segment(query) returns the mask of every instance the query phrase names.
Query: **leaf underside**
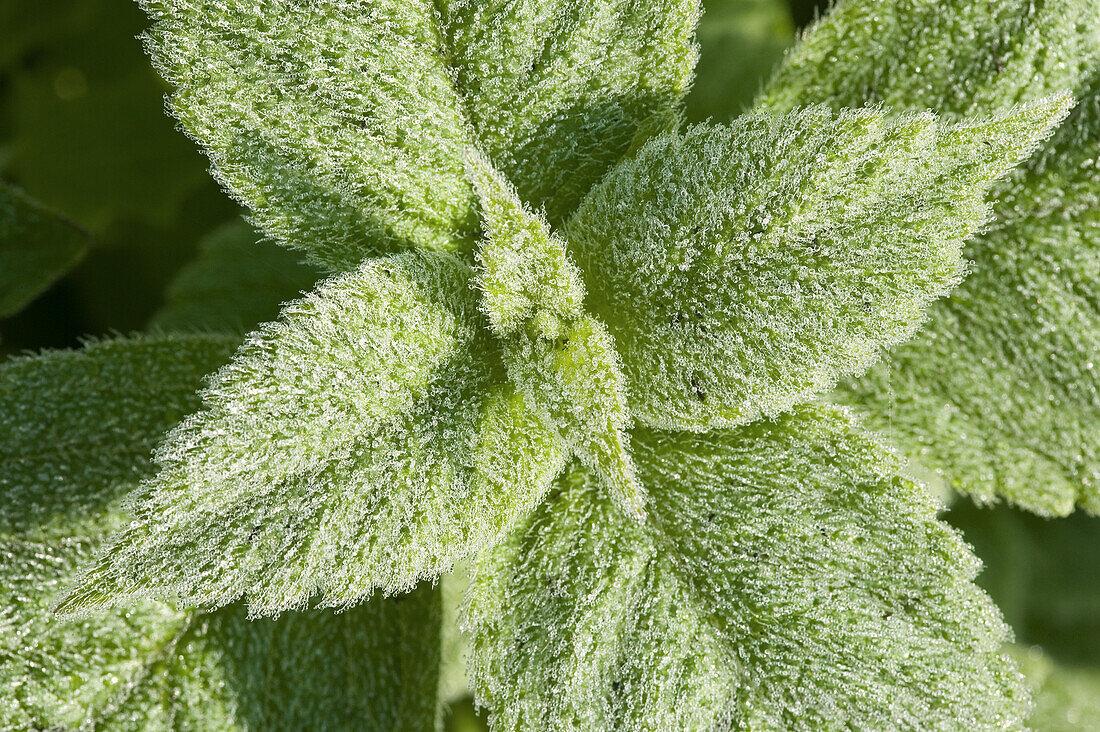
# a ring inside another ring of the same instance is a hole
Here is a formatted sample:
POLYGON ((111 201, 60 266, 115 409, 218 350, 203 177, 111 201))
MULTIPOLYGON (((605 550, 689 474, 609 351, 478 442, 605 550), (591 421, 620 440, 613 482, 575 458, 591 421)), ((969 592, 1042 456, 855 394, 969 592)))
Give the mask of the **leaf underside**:
POLYGON ((256 232, 244 222, 233 222, 217 228, 200 241, 198 257, 181 270, 167 288, 164 305, 154 314, 149 324, 152 329, 188 331, 223 331, 244 332, 277 316, 282 303, 296 298, 313 286, 321 275, 316 269, 300 262, 298 254, 257 240, 256 232))
POLYGON ((0 182, 0 318, 14 315, 74 266, 83 258, 88 246, 88 234, 70 221, 51 211, 13 187, 0 182))

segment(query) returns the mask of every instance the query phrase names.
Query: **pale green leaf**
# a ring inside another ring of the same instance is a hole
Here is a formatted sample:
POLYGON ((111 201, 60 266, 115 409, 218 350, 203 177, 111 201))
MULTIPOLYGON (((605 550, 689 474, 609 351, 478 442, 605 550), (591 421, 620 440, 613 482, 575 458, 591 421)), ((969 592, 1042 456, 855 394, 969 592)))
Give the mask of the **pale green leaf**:
POLYGON ((64 613, 147 594, 172 595, 192 604, 223 605, 245 594, 254 616, 302 606, 317 592, 323 605, 349 607, 381 587, 390 593, 411 589, 420 578, 433 577, 497 537, 541 499, 566 457, 559 437, 531 412, 507 381, 469 281, 470 269, 448 254, 412 253, 368 261, 357 270, 332 278, 304 299, 285 306, 282 319, 252 334, 231 363, 213 377, 204 395, 204 410, 181 423, 156 455, 160 471, 132 499, 133 522, 118 533, 78 587, 60 605, 64 613))
POLYGON ((1076 88, 1100 51, 1100 3, 1095 0, 999 0, 995 2, 973 2, 969 0, 841 0, 810 30, 777 71, 758 103, 769 110, 786 111, 810 104, 826 104, 835 109, 879 102, 896 109, 921 110, 930 108, 950 119, 977 114, 990 114, 1076 88))
POLYGON ((0 682, 5 690, 5 703, 0 705, 0 727, 13 730, 48 729, 173 730, 287 730, 434 729, 439 715, 437 696, 440 627, 438 590, 426 586, 395 600, 376 598, 341 614, 315 610, 287 613, 277 619, 248 620, 245 607, 237 605, 211 613, 181 611, 153 600, 136 603, 125 610, 61 621, 48 610, 55 593, 91 558, 105 526, 74 525, 0 538, 0 682))
POLYGON ((473 637, 469 670, 480 701, 489 707, 496 729, 578 729, 685 730, 742 729, 1016 729, 1027 712, 1027 694, 1012 663, 998 652, 1007 630, 989 599, 971 582, 979 564, 955 532, 935 519, 935 509, 922 487, 900 476, 901 461, 863 433, 844 411, 829 407, 805 407, 776 421, 702 434, 637 431, 633 448, 652 503, 649 527, 627 519, 584 472, 576 469, 513 537, 478 562, 464 619, 473 637))
POLYGON ((476 254, 480 269, 477 284, 482 293, 482 308, 495 332, 502 337, 510 336, 536 320, 548 322, 574 319, 580 315, 585 294, 580 272, 569 258, 565 243, 551 232, 547 223, 525 207, 513 185, 481 155, 473 151, 468 158, 468 171, 479 199, 487 233, 476 254))
POLYGON ((300 262, 299 254, 258 242, 255 231, 243 222, 233 222, 219 227, 201 240, 197 257, 180 271, 167 290, 165 303, 154 315, 150 323, 153 328, 171 330, 228 330, 243 331, 276 317, 281 303, 299 297, 302 291, 310 289, 320 276, 316 269, 300 262))
POLYGON ((433 11, 426 0, 387 0, 367 5, 342 1, 264 3, 143 0, 142 4, 156 22, 149 34, 149 48, 160 71, 176 89, 170 105, 186 130, 207 148, 217 177, 238 198, 252 208, 257 225, 274 238, 306 252, 313 261, 335 269, 350 269, 369 254, 413 245, 446 250, 471 247, 477 224, 463 172, 462 156, 469 134, 446 64, 433 11))
POLYGON ((623 377, 611 338, 603 324, 590 316, 580 316, 571 322, 563 324, 551 334, 520 335, 504 346, 509 376, 548 423, 558 426, 566 443, 584 463, 597 471, 617 503, 629 514, 641 519, 645 503, 644 488, 638 483, 626 433, 629 422, 623 377))
POLYGON ((611 331, 629 385, 630 405, 637 419, 656 426, 697 429, 742 423, 781 412, 834 385, 839 376, 862 372, 878 357, 880 348, 907 340, 922 322, 930 303, 950 290, 961 276, 961 244, 986 219, 985 195, 994 179, 1027 154, 1062 116, 1069 100, 1058 96, 997 117, 955 125, 939 125, 931 114, 892 116, 872 107, 833 114, 819 106, 781 116, 754 112, 727 127, 701 126, 655 138, 614 170, 589 195, 564 230, 589 285, 588 305, 611 331))
POLYGON ((766 107, 781 110, 818 101, 839 108, 875 100, 914 111, 933 106, 951 118, 973 111, 988 113, 1060 88, 1081 93, 1082 101, 1042 151, 993 190, 999 200, 989 232, 968 242, 963 255, 972 261, 967 278, 951 297, 933 305, 926 330, 912 343, 899 348, 861 380, 842 384, 838 398, 865 411, 873 426, 885 432, 915 460, 950 485, 984 502, 1003 499, 1044 515, 1066 515, 1077 505, 1100 512, 1100 381, 1100 307, 1095 284, 1100 273, 1096 209, 1100 201, 1094 173, 1100 130, 1096 77, 1085 83, 1100 48, 1099 3, 1062 0, 1048 3, 843 2, 823 20, 791 56, 761 100, 766 107))
POLYGON ((568 256, 564 242, 550 231, 548 224, 525 207, 513 187, 484 160, 471 155, 470 170, 482 207, 487 236, 477 254, 482 270, 476 281, 482 293, 482 307, 503 343, 503 353, 509 376, 548 423, 556 425, 568 444, 604 478, 615 497, 626 510, 640 516, 645 496, 636 480, 624 432, 629 423, 623 379, 612 344, 605 327, 583 311, 584 289, 579 272, 568 256))
POLYGON ((1100 510, 1100 305, 1095 284, 1100 280, 1100 220, 1092 209, 1065 223, 1054 217, 1018 223, 974 240, 968 251, 975 259, 969 277, 951 298, 934 309, 928 328, 913 342, 891 354, 863 378, 842 384, 836 397, 864 411, 872 425, 887 434, 916 461, 939 473, 947 484, 987 504, 1002 499, 1046 516, 1067 515, 1078 505, 1095 514, 1100 510))
POLYGON ((1030 728, 1038 732, 1077 732, 1084 730, 1100 729, 1100 670, 1093 668, 1074 668, 1056 664, 1037 647, 1027 648, 1013 648, 1013 656, 1019 664, 1033 690, 1034 708, 1028 720, 1030 728))
POLYGON ((7 317, 15 314, 72 268, 83 258, 88 246, 88 234, 72 222, 24 195, 20 190, 0 183, 0 317, 7 317))
POLYGON ((90 557, 100 535, 117 520, 108 509, 147 472, 147 456, 159 436, 199 402, 195 395, 203 375, 225 362, 234 344, 231 339, 209 336, 117 339, 90 344, 80 351, 55 352, 10 361, 0 366, 0 455, 4 455, 0 483, 0 683, 10 703, 0 705, 0 728, 15 729, 76 728, 88 718, 108 715, 143 672, 144 660, 161 657, 185 624, 185 616, 162 605, 147 604, 95 622, 60 624, 48 609, 55 593, 90 557))
POLYGON ((207 148, 219 180, 253 210, 256 223, 273 238, 305 251, 312 260, 334 269, 351 269, 367 255, 413 246, 460 252, 471 251, 477 229, 476 213, 464 173, 464 148, 478 142, 532 202, 565 213, 624 151, 642 120, 677 103, 687 86, 695 51, 689 40, 697 12, 695 0, 651 0, 643 10, 628 2, 589 4, 568 0, 500 4, 387 0, 365 4, 336 0, 271 3, 141 0, 156 23, 149 35, 153 56, 164 77, 177 88, 170 104, 186 130, 207 148))
MULTIPOLYGON (((134 687, 141 686, 155 664, 162 664, 175 654, 178 641, 188 626, 188 615, 159 603, 141 603, 123 612, 65 624, 50 612, 50 602, 63 583, 75 575, 81 565, 90 559, 97 542, 86 534, 97 534, 100 526, 79 525, 74 518, 65 528, 0 536, 0 682, 4 684, 6 703, 0 705, 0 726, 6 729, 75 729, 109 719, 122 729, 140 729, 122 710, 134 687)), ((189 697, 189 702, 202 706, 192 712, 199 718, 210 714, 221 724, 227 716, 226 702, 205 663, 196 665, 191 676, 180 679, 205 693, 189 697)), ((148 709, 141 716, 154 717, 160 710, 148 709)))
POLYGON ((223 336, 195 335, 114 339, 90 343, 83 350, 54 352, 12 360, 0 365, 0 455, 4 456, 0 479, 0 534, 17 533, 47 522, 62 525, 100 511, 137 485, 144 473, 150 452, 165 431, 201 403, 195 393, 202 386, 202 377, 225 363, 239 339, 223 336))
POLYGON ((0 688, 4 689, 0 729, 220 730, 329 728, 334 729, 431 729, 438 715, 436 696, 439 643, 439 593, 425 587, 398 601, 377 598, 339 616, 317 611, 284 614, 278 621, 248 622, 243 605, 208 614, 182 611, 158 602, 136 602, 124 611, 60 621, 49 609, 57 594, 91 561, 105 534, 124 522, 116 507, 120 496, 151 470, 145 455, 164 431, 197 405, 201 376, 227 359, 236 338, 207 336, 165 336, 103 341, 76 352, 53 352, 0 365, 0 506, 5 507, 0 522, 0 688))
POLYGON ((1094 172, 1100 141, 1100 96, 1095 79, 1081 102, 1045 150, 1008 184, 992 230, 972 242, 965 253, 974 260, 970 275, 949 299, 935 306, 928 328, 917 340, 892 354, 862 380, 843 384, 839 397, 866 412, 871 422, 948 483, 986 503, 1001 499, 1044 515, 1066 515, 1078 505, 1093 513, 1100 512, 1100 257, 1100 193, 1094 172))
POLYGON ((625 153, 640 125, 649 117, 678 109, 689 84, 698 53, 691 37, 699 14, 698 0, 602 0, 593 3, 576 0, 492 0, 444 0, 440 3, 444 29, 457 82, 481 148, 535 209, 544 209, 550 221, 557 226, 576 206, 587 191, 625 153))

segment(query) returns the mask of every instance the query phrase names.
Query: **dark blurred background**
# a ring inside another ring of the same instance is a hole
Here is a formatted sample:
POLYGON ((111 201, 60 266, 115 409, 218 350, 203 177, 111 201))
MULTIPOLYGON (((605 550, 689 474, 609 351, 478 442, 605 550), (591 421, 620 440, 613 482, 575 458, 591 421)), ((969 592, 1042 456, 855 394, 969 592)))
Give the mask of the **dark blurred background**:
POLYGON ((0 0, 0 177, 84 226, 92 235, 93 248, 81 265, 15 318, 0 323, 4 352, 75 345, 82 335, 142 329, 174 272, 192 257, 197 239, 218 224, 238 215, 237 208, 207 175, 206 160, 164 112, 164 85, 151 68, 136 36, 146 24, 144 14, 130 0, 0 0))
MULTIPOLYGON (((165 285, 195 255, 197 242, 220 225, 242 214, 210 178, 205 158, 165 114, 163 96, 168 89, 151 68, 136 37, 147 24, 143 14, 131 0, 0 0, 0 177, 79 223, 91 233, 94 245, 84 262, 16 317, 0 322, 0 354, 78 345, 81 336, 140 330, 162 302, 165 285)), ((1095 567, 1100 566, 1100 531, 1097 520, 1081 516, 1051 522, 1008 509, 978 509, 961 500, 947 517, 964 531, 988 566, 980 580, 1000 604, 1021 641, 1042 644, 1051 655, 1067 664, 1092 664, 1100 655, 1100 592, 1095 585, 1095 567)), ((698 37, 703 50, 697 80, 688 101, 688 121, 728 121, 746 107, 799 29, 824 10, 827 2, 806 0, 709 0, 698 37)), ((454 730, 484 729, 468 698, 452 707, 447 728, 454 730)))

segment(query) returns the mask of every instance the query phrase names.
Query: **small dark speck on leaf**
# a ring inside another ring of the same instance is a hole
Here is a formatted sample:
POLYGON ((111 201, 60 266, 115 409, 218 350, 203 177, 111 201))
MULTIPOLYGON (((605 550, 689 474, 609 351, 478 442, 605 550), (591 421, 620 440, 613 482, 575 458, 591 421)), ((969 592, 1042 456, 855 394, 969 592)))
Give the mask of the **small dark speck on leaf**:
POLYGON ((697 398, 702 402, 707 402, 707 396, 706 392, 702 390, 695 376, 691 377, 691 386, 697 398))

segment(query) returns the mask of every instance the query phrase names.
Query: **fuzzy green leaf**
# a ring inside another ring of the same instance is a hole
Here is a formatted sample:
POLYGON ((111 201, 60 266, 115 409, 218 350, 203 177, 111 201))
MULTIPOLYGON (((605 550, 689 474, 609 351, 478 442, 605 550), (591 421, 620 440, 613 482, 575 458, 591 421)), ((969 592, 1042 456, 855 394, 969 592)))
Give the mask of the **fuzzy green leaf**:
POLYGON ((310 289, 320 276, 316 269, 299 262, 299 256, 284 249, 258 243, 255 231, 243 222, 233 222, 219 227, 200 241, 198 257, 180 271, 167 290, 165 305, 153 315, 150 324, 153 328, 172 330, 229 330, 244 331, 276 317, 281 303, 299 297, 302 291, 310 289))
POLYGON ((1021 1, 997 3, 867 2, 850 0, 838 5, 791 55, 761 100, 766 108, 782 110, 820 101, 836 109, 877 99, 903 110, 934 107, 950 118, 974 111, 989 113, 1060 89, 1077 91, 1084 98, 1041 153, 993 191, 999 202, 989 232, 970 241, 963 254, 972 261, 967 278, 951 297, 933 305, 927 328, 915 341, 896 350, 862 379, 842 384, 838 398, 863 410, 874 427, 887 433, 914 460, 952 486, 986 502, 1002 499, 1044 515, 1066 515, 1077 505, 1100 512, 1100 368, 1097 364, 1100 307, 1094 284, 1100 276, 1100 232, 1094 212, 1100 202, 1093 171, 1100 139, 1097 82, 1084 83, 1100 52, 1100 2, 1068 0, 1038 4, 1021 1))
POLYGON ((472 647, 469 670, 480 701, 490 707, 495 729, 772 729, 1015 728, 1027 712, 1027 695, 1012 663, 997 653, 1007 631, 991 601, 971 582, 979 564, 958 536, 935 518, 935 510, 923 488, 899 476, 900 461, 860 431, 844 410, 808 406, 776 421, 703 434, 638 431, 633 437, 639 472, 651 497, 652 523, 647 527, 626 519, 582 470, 570 473, 542 509, 476 566, 466 616, 472 647))
POLYGON ((482 271, 478 279, 483 308, 501 339, 509 376, 548 423, 557 425, 563 436, 585 462, 600 473, 623 509, 640 517, 644 503, 644 492, 636 481, 624 431, 629 424, 623 377, 606 327, 582 311, 584 292, 581 276, 567 254, 565 244, 549 230, 549 224, 526 208, 511 185, 482 158, 471 156, 471 176, 481 202, 487 235, 478 253, 482 271))
POLYGON ((254 615, 301 607, 318 591, 323 605, 347 607, 381 589, 404 592, 493 540, 541 499, 566 457, 559 437, 527 408, 504 375, 469 280, 469 268, 447 254, 411 253, 369 261, 357 270, 329 280, 308 297, 285 308, 282 321, 269 324, 249 338, 231 364, 214 376, 204 395, 204 410, 179 425, 156 455, 160 471, 132 500, 135 520, 120 532, 59 609, 67 613, 144 594, 168 594, 194 604, 221 605, 247 594, 254 615))
POLYGON ((986 219, 984 196, 994 179, 1027 154, 1063 115, 1069 100, 1057 96, 992 119, 940 126, 930 113, 892 117, 877 109, 846 110, 836 115, 819 106, 780 116, 760 112, 744 116, 728 127, 701 126, 655 138, 611 173, 589 194, 564 231, 589 284, 589 307, 608 326, 624 365, 633 413, 654 426, 696 429, 737 424, 783 411, 834 385, 839 376, 863 372, 878 356, 878 349, 907 340, 924 319, 930 303, 950 290, 961 276, 961 243, 986 219))
POLYGON ((136 486, 142 476, 153 446, 178 420, 201 404, 196 393, 203 377, 225 363, 239 340, 227 336, 155 336, 94 342, 79 351, 61 351, 9 361, 0 366, 0 455, 4 455, 0 481, 0 534, 17 533, 45 523, 64 524, 98 512, 136 486))
POLYGON ((315 610, 287 613, 277 619, 248 620, 244 606, 236 605, 213 613, 185 612, 155 601, 139 602, 121 611, 60 621, 48 608, 57 590, 73 579, 100 543, 104 526, 68 525, 59 530, 34 531, 18 536, 0 535, 0 672, 6 703, 0 705, 0 728, 9 729, 213 730, 380 729, 430 730, 436 725, 440 616, 439 590, 425 587, 397 600, 377 598, 341 614, 315 610))
POLYGON ((637 480, 626 433, 629 417, 621 372, 611 339, 603 325, 591 316, 581 316, 570 323, 562 324, 549 336, 543 331, 518 336, 504 346, 509 376, 548 423, 558 426, 565 441, 585 464, 597 471, 617 503, 631 516, 642 518, 645 502, 644 490, 637 480))
POLYGON ((80 261, 87 250, 88 234, 73 223, 26 196, 19 190, 0 182, 0 317, 8 317, 19 311, 80 261))
POLYGON ((1100 307, 1095 284, 1100 280, 1100 222, 1094 210, 1082 213, 1074 222, 1039 220, 992 232, 973 242, 968 251, 976 260, 967 279, 952 297, 934 310, 928 328, 913 342, 889 355, 862 379, 842 384, 836 397, 866 413, 870 424, 886 434, 916 461, 940 476, 944 482, 986 504, 1002 499, 1045 516, 1065 516, 1078 505, 1093 513, 1100 513, 1100 307))
POLYGON ((0 729, 225 730, 326 728, 339 729, 430 729, 438 716, 435 689, 438 671, 439 593, 425 587, 400 602, 376 599, 339 616, 316 611, 286 614, 277 621, 249 622, 241 605, 208 614, 182 611, 158 602, 137 602, 123 612, 60 621, 49 609, 57 594, 92 559, 105 534, 123 523, 116 506, 121 495, 149 472, 147 451, 168 427, 197 406, 201 376, 227 359, 236 339, 210 336, 124 338, 92 344, 77 352, 53 352, 0 365, 0 454, 5 458, 0 483, 0 677, 5 703, 0 705, 0 729))
POLYGON ((1067 515, 1078 505, 1100 514, 1100 297, 1096 284, 1100 279, 1100 195, 1094 173, 1100 141, 1100 79, 1094 79, 1081 102, 1048 146, 1003 187, 1003 198, 991 231, 973 240, 965 253, 973 260, 968 277, 950 298, 934 307, 928 328, 918 339, 893 353, 863 379, 842 385, 838 397, 866 412, 869 421, 947 483, 985 503, 1001 499, 1046 516, 1067 515))
POLYGON ((650 117, 678 109, 689 84, 698 53, 691 39, 699 12, 698 0, 603 0, 594 3, 575 0, 494 1, 446 0, 440 4, 444 30, 459 87, 482 150, 517 188, 522 198, 537 210, 542 209, 556 226, 570 213, 593 184, 626 152, 640 126, 650 117))
POLYGON ((143 671, 143 660, 161 656, 184 623, 184 616, 162 605, 145 605, 95 622, 62 624, 47 609, 58 589, 89 557, 105 528, 117 520, 108 509, 147 472, 147 454, 161 434, 199 402, 195 394, 202 376, 225 361, 235 343, 228 339, 206 336, 105 340, 74 352, 55 352, 10 361, 0 366, 0 455, 4 455, 0 483, 0 682, 10 703, 0 705, 0 727, 7 729, 75 728, 90 716, 111 714, 143 671))
POLYGON ((569 0, 502 4, 385 0, 366 5, 335 0, 272 3, 141 0, 156 23, 149 35, 152 54, 163 75, 177 88, 170 104, 188 132, 207 148, 220 181, 254 211, 256 223, 274 238, 306 251, 311 260, 335 269, 351 269, 367 255, 413 246, 459 252, 471 250, 477 229, 476 213, 464 173, 464 149, 478 142, 536 206, 569 209, 624 151, 642 120, 677 103, 687 86, 695 51, 689 40, 697 13, 695 0, 650 0, 643 10, 625 1, 592 5, 569 0))
POLYGON ((350 269, 369 254, 412 245, 447 250, 470 248, 477 227, 460 157, 469 136, 448 70, 433 13, 427 0, 386 0, 368 5, 338 1, 265 3, 143 0, 142 4, 156 22, 149 34, 149 48, 160 71, 176 89, 170 104, 186 130, 207 148, 219 180, 253 211, 257 225, 274 238, 304 252, 314 261, 335 269, 350 269))
POLYGON ((790 53, 758 101, 766 109, 785 112, 805 105, 826 104, 835 109, 879 102, 896 109, 920 110, 931 108, 948 118, 991 114, 1053 94, 1075 89, 1100 50, 1100 3, 1096 0, 1000 0, 996 2, 972 2, 968 0, 843 0, 837 3, 790 53))
POLYGON ((495 332, 502 337, 510 336, 536 320, 548 322, 574 319, 580 315, 585 293, 580 273, 567 254, 565 243, 551 232, 547 223, 524 206, 515 188, 482 156, 473 151, 468 158, 469 174, 479 199, 487 235, 476 256, 481 269, 477 283, 483 295, 482 308, 495 332))
MULTIPOLYGON (((97 542, 85 534, 97 532, 98 526, 80 526, 74 521, 60 530, 28 532, 18 536, 0 535, 0 647, 0 680, 4 685, 7 703, 0 705, 0 725, 7 729, 74 729, 90 722, 111 722, 124 729, 141 728, 133 722, 157 716, 159 709, 143 710, 137 719, 126 719, 136 710, 124 709, 134 687, 140 687, 154 668, 172 660, 181 635, 188 626, 187 615, 160 603, 142 603, 120 613, 65 624, 50 612, 50 603, 63 582, 71 578, 91 556, 97 542)), ((202 663, 179 680, 205 693, 187 695, 189 700, 202 706, 193 712, 196 718, 213 714, 220 724, 225 716, 224 701, 202 663)))

